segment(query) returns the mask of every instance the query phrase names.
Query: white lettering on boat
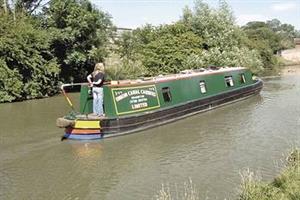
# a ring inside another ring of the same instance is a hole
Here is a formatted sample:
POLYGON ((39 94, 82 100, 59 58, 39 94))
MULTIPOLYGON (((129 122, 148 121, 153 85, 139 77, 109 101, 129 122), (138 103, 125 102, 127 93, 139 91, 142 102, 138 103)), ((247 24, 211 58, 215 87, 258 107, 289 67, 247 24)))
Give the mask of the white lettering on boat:
POLYGON ((131 99, 135 99, 144 98, 144 95, 138 95, 140 96, 135 96, 131 97, 131 99))
MULTIPOLYGON (((145 97, 145 95, 155 97, 157 97, 157 95, 155 91, 150 91, 154 89, 155 88, 148 88, 148 90, 143 89, 139 89, 131 90, 125 92, 119 91, 115 92, 116 97, 116 101, 118 102, 128 97, 131 97, 130 103, 136 101, 131 101, 134 99, 143 99, 142 101, 146 101, 148 100, 145 97)), ((138 100, 140 103, 141 101, 142 100, 138 100)))
POLYGON ((141 90, 141 94, 143 94, 151 96, 156 97, 156 92, 151 91, 147 90, 141 90))
POLYGON ((132 109, 135 109, 133 110, 138 109, 144 108, 149 106, 148 105, 147 102, 143 102, 143 103, 134 104, 132 105, 132 109))
POLYGON ((132 90, 128 91, 128 94, 129 96, 138 95, 140 94, 140 91, 138 90, 132 90))
POLYGON ((116 101, 118 102, 127 97, 128 97, 128 96, 127 92, 124 93, 116 97, 116 101))

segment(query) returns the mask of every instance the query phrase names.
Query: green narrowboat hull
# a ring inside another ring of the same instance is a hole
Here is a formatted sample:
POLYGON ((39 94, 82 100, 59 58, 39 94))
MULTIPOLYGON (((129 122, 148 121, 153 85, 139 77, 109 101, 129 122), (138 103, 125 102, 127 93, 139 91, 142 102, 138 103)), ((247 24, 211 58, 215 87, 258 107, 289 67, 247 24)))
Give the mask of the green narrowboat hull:
POLYGON ((121 82, 104 86, 104 103, 105 117, 102 117, 94 119, 90 118, 88 114, 92 112, 92 97, 89 95, 87 86, 82 86, 81 90, 80 109, 80 113, 85 115, 78 116, 71 125, 67 127, 65 137, 71 139, 97 139, 122 135, 139 131, 154 127, 171 122, 230 103, 247 98, 260 92, 263 86, 261 79, 253 79, 250 71, 244 68, 234 68, 228 69, 179 75, 175 75, 167 77, 157 77, 147 81, 121 82), (89 127, 88 123, 93 123, 93 127, 89 127))
POLYGON ((101 124, 102 130, 104 134, 104 137, 108 137, 131 133, 143 130, 165 124, 194 115, 198 113, 207 111, 218 107, 224 105, 238 101, 252 96, 259 93, 261 90, 263 85, 261 80, 257 80, 255 84, 233 91, 220 94, 213 96, 179 105, 173 107, 146 113, 116 118, 108 119, 102 119, 101 124))

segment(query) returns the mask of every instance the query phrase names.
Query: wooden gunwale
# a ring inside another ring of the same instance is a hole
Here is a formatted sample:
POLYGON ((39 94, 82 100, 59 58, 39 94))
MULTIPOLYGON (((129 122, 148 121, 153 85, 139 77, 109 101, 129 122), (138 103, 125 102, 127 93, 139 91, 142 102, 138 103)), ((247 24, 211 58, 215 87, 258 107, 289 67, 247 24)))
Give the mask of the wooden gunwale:
POLYGON ((121 83, 113 85, 112 84, 108 84, 107 87, 112 88, 124 87, 131 86, 136 86, 152 84, 167 82, 177 80, 189 79, 190 78, 200 76, 205 76, 215 74, 221 74, 225 72, 239 71, 240 70, 247 69, 242 67, 237 67, 235 68, 226 68, 222 70, 217 70, 209 71, 199 72, 188 74, 180 74, 179 76, 176 74, 168 76, 160 77, 154 77, 152 78, 154 79, 145 81, 130 83, 121 83))

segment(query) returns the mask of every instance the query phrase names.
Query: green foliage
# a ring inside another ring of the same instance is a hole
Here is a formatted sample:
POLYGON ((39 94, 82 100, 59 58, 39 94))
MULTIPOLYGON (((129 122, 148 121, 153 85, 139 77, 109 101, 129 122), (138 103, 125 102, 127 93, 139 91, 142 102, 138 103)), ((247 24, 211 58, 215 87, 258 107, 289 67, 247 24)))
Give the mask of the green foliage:
POLYGON ((119 43, 120 54, 128 63, 128 60, 135 61, 140 60, 143 66, 147 69, 148 75, 153 75, 171 73, 176 73, 186 68, 183 63, 188 55, 201 53, 202 45, 202 39, 194 33, 182 23, 179 22, 171 25, 165 25, 157 27, 147 26, 136 30, 131 33, 127 33, 123 35, 119 43))
POLYGON ((248 37, 251 41, 251 43, 254 42, 258 43, 256 44, 262 43, 274 53, 281 49, 280 42, 280 37, 264 22, 249 22, 243 28, 248 37))
POLYGON ((46 3, 42 0, 15 0, 15 4, 14 6, 18 12, 23 12, 23 11, 29 14, 33 13, 37 8, 40 8, 38 7, 42 5, 40 4, 44 4, 46 3))
POLYGON ((59 72, 59 68, 54 57, 51 54, 49 46, 50 39, 48 33, 38 27, 34 26, 31 18, 20 15, 15 22, 10 15, 4 15, 6 14, 0 16, 0 32, 1 36, 0 41, 1 78, 2 76, 3 78, 0 85, 1 89, 1 94, 5 96, 1 101, 8 101, 17 100, 23 98, 28 98, 26 99, 41 97, 46 95, 50 95, 56 92, 57 78, 59 72))
POLYGON ((144 46, 149 43, 156 38, 154 36, 155 27, 152 26, 148 24, 143 27, 139 28, 136 29, 131 32, 123 32, 120 38, 115 41, 115 43, 117 47, 115 51, 120 55, 121 59, 125 59, 125 63, 126 62, 128 62, 126 60, 130 60, 135 61, 140 59, 140 52, 143 51, 144 46))
POLYGON ((300 30, 296 30, 295 32, 295 36, 296 38, 300 38, 300 30))
POLYGON ((178 23, 173 25, 167 25, 159 27, 153 31, 154 39, 150 42, 144 45, 142 51, 140 51, 142 63, 147 69, 150 73, 148 74, 153 75, 171 73, 176 73, 187 68, 183 64, 187 56, 193 54, 200 54, 202 47, 202 39, 194 33, 186 28, 182 23, 178 23))
POLYGON ((281 24, 281 22, 277 19, 273 19, 266 22, 267 26, 272 29, 275 33, 277 33, 281 35, 285 35, 287 37, 291 39, 297 36, 297 30, 296 32, 295 27, 290 24, 281 24))
POLYGON ((255 74, 257 74, 263 71, 263 64, 261 61, 260 57, 257 52, 258 51, 252 50, 251 51, 247 48, 239 48, 235 47, 231 49, 222 50, 222 51, 218 48, 212 48, 208 50, 203 51, 199 54, 198 55, 194 54, 192 54, 185 59, 184 66, 188 69, 193 69, 200 68, 204 66, 246 66, 251 69, 251 71, 255 74))
POLYGON ((97 62, 103 61, 108 54, 109 35, 111 34, 111 30, 112 24, 109 15, 97 9, 87 0, 68 0, 64 1, 60 0, 54 0, 50 2, 49 6, 45 11, 43 18, 44 25, 52 36, 51 46, 58 61, 61 66, 61 72, 60 77, 65 81, 72 81, 79 82, 85 80, 88 72, 92 71, 94 64, 97 62))
POLYGON ((137 52, 142 49, 141 48, 140 46, 143 44, 140 40, 139 42, 138 39, 143 39, 138 36, 140 29, 138 29, 131 32, 127 31, 122 33, 121 37, 115 41, 115 44, 117 45, 117 49, 116 47, 115 52, 119 55, 121 59, 132 60, 137 60, 137 52))
POLYGON ((238 31, 237 33, 238 27, 234 23, 234 18, 230 9, 226 2, 220 0, 219 8, 217 9, 210 8, 208 4, 200 0, 196 0, 195 3, 194 9, 191 13, 187 21, 191 25, 193 32, 200 36, 204 39, 204 43, 206 44, 206 49, 217 47, 222 49, 223 48, 237 46, 239 43, 238 36, 239 38, 238 31))
POLYGON ((266 69, 270 69, 274 68, 274 66, 278 65, 278 59, 273 55, 284 49, 293 48, 294 46, 293 38, 296 36, 296 31, 292 25, 286 24, 282 24, 278 19, 274 19, 266 22, 250 22, 245 25, 243 29, 247 36, 247 39, 244 40, 245 45, 249 47, 250 49, 254 49, 258 51, 261 57, 263 64, 266 69))
POLYGON ((33 14, 34 10, 43 4, 41 0, 16 0, 2 6, 3 11, 0 17, 0 75, 1 79, 0 84, 0 91, 1 102, 42 97, 54 94, 58 92, 58 81, 75 81, 77 82, 86 80, 86 74, 92 70, 95 63, 104 60, 108 53, 109 38, 112 32, 112 25, 109 15, 97 9, 87 0, 69 0, 65 1, 59 0, 50 1, 47 7, 40 11, 38 15, 33 14))
POLYGON ((194 10, 185 9, 182 21, 189 25, 194 33, 202 37, 203 37, 203 50, 196 54, 189 55, 184 64, 188 68, 195 68, 204 67, 212 65, 223 66, 242 66, 251 68, 255 74, 263 70, 263 64, 260 60, 261 58, 256 50, 250 50, 244 44, 243 46, 244 41, 247 37, 235 24, 233 15, 231 10, 225 1, 220 1, 219 8, 217 9, 210 8, 207 4, 200 0, 195 2, 194 10))
POLYGON ((181 20, 171 25, 162 25, 158 27, 154 27, 150 25, 135 30, 131 33, 125 33, 118 42, 118 52, 124 60, 141 61, 142 65, 147 69, 148 75, 154 75, 172 73, 177 73, 182 70, 206 67, 211 65, 228 66, 243 66, 251 68, 256 73, 262 72, 264 63, 261 60, 261 56, 257 50, 250 49, 246 46, 244 41, 247 40, 247 35, 243 33, 239 27, 235 25, 232 12, 228 5, 224 1, 220 1, 219 8, 217 9, 210 8, 207 4, 199 0, 195 2, 195 6, 193 10, 186 7, 183 12, 183 16, 181 20))
POLYGON ((5 61, 1 58, 0 59, 0 102, 5 102, 9 101, 10 102, 17 99, 21 97, 22 90, 23 84, 21 80, 22 77, 20 75, 16 69, 12 70, 8 68, 5 61))
POLYGON ((123 59, 134 61, 141 61, 148 71, 149 75, 154 75, 170 73, 176 73, 181 70, 194 68, 205 67, 212 65, 227 66, 242 66, 250 68, 255 73, 260 73, 266 70, 274 69, 279 62, 275 54, 280 50, 293 47, 292 38, 296 33, 293 26, 287 24, 283 24, 278 20, 275 19, 267 22, 251 22, 241 29, 235 23, 232 11, 225 1, 219 1, 219 8, 212 8, 201 0, 196 0, 194 8, 192 9, 185 7, 183 11, 182 19, 171 25, 163 25, 156 27, 149 25, 124 34, 118 42, 118 52, 123 59))
POLYGON ((259 40, 253 39, 255 40, 247 39, 247 41, 245 41, 247 44, 248 48, 253 49, 251 50, 256 50, 259 54, 264 67, 268 69, 272 68, 276 65, 277 61, 276 57, 274 55, 273 51, 270 46, 267 40, 259 40))
POLYGON ((195 2, 195 8, 192 10, 187 7, 183 10, 183 16, 181 20, 174 24, 170 25, 162 25, 158 27, 147 25, 132 32, 128 32, 124 34, 117 43, 118 47, 117 51, 121 57, 127 60, 135 61, 140 60, 145 67, 150 75, 154 75, 170 73, 177 73, 182 70, 187 69, 192 69, 210 66, 210 65, 227 66, 243 66, 251 68, 256 73, 263 71, 264 62, 261 61, 261 56, 255 48, 250 49, 245 44, 248 39, 246 34, 234 23, 234 18, 228 5, 224 1, 220 1, 219 8, 217 9, 210 8, 207 4, 200 0, 195 2))
POLYGON ((138 61, 126 60, 122 60, 122 62, 112 65, 106 65, 105 74, 106 72, 106 79, 109 80, 115 80, 132 79, 136 79, 145 75, 148 74, 146 68, 138 61))

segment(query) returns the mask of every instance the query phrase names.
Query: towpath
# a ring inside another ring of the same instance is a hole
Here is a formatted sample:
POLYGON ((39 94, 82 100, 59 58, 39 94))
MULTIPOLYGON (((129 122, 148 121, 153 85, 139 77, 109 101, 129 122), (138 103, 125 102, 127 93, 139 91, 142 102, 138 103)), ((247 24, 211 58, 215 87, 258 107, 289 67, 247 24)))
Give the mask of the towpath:
POLYGON ((282 57, 290 63, 290 65, 286 66, 282 71, 283 74, 286 75, 291 74, 295 74, 300 75, 300 47, 299 45, 295 47, 297 48, 286 50, 285 49, 282 53, 282 57))
POLYGON ((298 46, 300 45, 296 46, 296 48, 282 51, 282 57, 287 60, 294 63, 300 64, 300 46, 298 46))

